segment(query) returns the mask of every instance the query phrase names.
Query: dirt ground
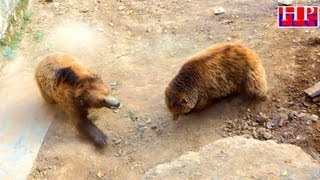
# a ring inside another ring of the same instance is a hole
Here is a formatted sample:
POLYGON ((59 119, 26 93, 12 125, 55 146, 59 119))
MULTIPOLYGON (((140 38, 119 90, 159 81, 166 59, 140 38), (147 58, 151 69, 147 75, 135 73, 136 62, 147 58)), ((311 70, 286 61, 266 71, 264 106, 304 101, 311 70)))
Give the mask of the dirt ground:
MULTIPOLYGON (((230 120, 235 120, 247 114, 267 113, 276 112, 279 107, 283 107, 319 115, 317 103, 305 97, 303 90, 319 80, 320 74, 316 71, 319 67, 320 58, 317 54, 319 46, 306 44, 309 37, 319 37, 319 29, 278 29, 276 23, 277 13, 274 1, 234 0, 199 1, 191 0, 148 1, 138 0, 92 0, 74 1, 54 0, 50 3, 35 0, 29 5, 33 15, 18 50, 18 56, 14 62, 7 62, 6 68, 19 63, 19 71, 23 71, 30 82, 33 83, 32 75, 36 64, 50 51, 63 51, 76 55, 82 63, 94 69, 113 89, 113 95, 122 101, 123 107, 118 110, 103 109, 92 112, 92 117, 100 128, 110 136, 109 146, 102 150, 96 149, 89 140, 80 136, 65 115, 55 107, 55 120, 50 127, 28 180, 29 179, 138 179, 149 169, 160 163, 166 162, 190 150, 196 151, 201 147, 223 137, 219 129, 230 120), (214 43, 229 42, 241 41, 258 53, 266 70, 269 89, 268 99, 262 103, 248 102, 241 98, 235 97, 224 99, 202 112, 183 117, 177 123, 173 122, 164 104, 164 88, 177 72, 187 58, 214 43), (221 5, 226 10, 226 14, 214 15, 214 10, 221 5)), ((35 98, 42 99, 35 85, 25 91, 35 91, 35 98)), ((317 131, 317 123, 309 125, 317 131)), ((278 130, 271 131, 276 139, 278 130)), ((19 78, 13 79, 19 84, 19 78)))

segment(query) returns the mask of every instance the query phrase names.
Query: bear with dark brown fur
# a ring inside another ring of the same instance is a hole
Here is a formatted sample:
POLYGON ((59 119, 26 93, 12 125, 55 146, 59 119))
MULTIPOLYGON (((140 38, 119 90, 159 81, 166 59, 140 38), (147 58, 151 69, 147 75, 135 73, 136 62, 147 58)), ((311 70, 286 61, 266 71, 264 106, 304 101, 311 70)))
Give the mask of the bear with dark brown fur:
POLYGON ((44 99, 49 103, 57 103, 62 109, 65 112, 71 117, 76 124, 79 130, 86 134, 98 145, 102 145, 106 144, 108 138, 97 126, 88 119, 88 110, 91 108, 100 108, 104 107, 113 108, 120 108, 120 102, 114 98, 109 96, 109 87, 103 83, 102 79, 90 69, 78 63, 75 57, 64 53, 53 53, 48 56, 42 61, 39 64, 36 69, 35 77, 41 93, 44 99))
POLYGON ((172 114, 175 120, 181 115, 194 111, 199 111, 203 109, 213 102, 214 100, 222 98, 235 93, 244 93, 250 97, 266 98, 267 86, 265 71, 258 56, 251 50, 242 44, 237 43, 229 44, 218 44, 212 46, 200 53, 190 58, 182 67, 178 73, 166 88, 165 93, 165 101, 168 108, 172 114))

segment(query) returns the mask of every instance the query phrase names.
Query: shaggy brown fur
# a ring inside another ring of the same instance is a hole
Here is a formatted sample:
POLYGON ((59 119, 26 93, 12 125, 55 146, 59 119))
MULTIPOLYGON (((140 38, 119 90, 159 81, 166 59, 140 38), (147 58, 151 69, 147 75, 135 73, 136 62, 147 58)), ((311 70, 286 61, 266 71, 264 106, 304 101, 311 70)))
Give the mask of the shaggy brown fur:
POLYGON ((186 114, 192 111, 198 111, 203 109, 210 104, 211 104, 214 99, 225 97, 231 94, 244 92, 251 97, 266 97, 267 85, 264 69, 257 55, 253 51, 241 44, 236 43, 234 44, 220 44, 214 45, 193 57, 184 64, 174 79, 169 84, 165 91, 165 98, 167 106, 173 115, 174 119, 177 119, 179 115, 186 114))
POLYGON ((93 73, 93 71, 77 63, 75 57, 62 53, 53 53, 40 62, 36 70, 35 77, 42 95, 45 100, 49 103, 56 103, 73 119, 80 130, 86 134, 98 145, 104 145, 107 141, 107 136, 90 121, 87 117, 89 108, 102 108, 100 107, 117 108, 120 106, 120 102, 113 98, 108 96, 108 86, 104 84, 99 76, 93 73))

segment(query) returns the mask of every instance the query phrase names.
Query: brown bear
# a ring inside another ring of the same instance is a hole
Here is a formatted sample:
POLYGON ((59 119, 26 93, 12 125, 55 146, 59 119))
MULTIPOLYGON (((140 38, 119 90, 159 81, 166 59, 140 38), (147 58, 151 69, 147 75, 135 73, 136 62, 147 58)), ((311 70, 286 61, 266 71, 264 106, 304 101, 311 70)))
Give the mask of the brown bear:
POLYGON ((64 53, 52 53, 39 63, 36 69, 35 77, 41 93, 44 99, 49 103, 57 103, 62 109, 66 113, 70 116, 77 126, 79 130, 87 135, 98 145, 102 145, 106 144, 108 138, 101 130, 88 119, 88 112, 89 108, 102 108, 100 107, 116 108, 120 108, 120 102, 116 99, 109 96, 109 87, 103 83, 102 79, 90 69, 78 63, 75 57, 64 53))
POLYGON ((226 44, 220 44, 214 45, 200 53, 190 58, 182 67, 178 73, 166 88, 165 93, 165 101, 166 105, 172 114, 174 121, 181 115, 194 111, 200 111, 217 99, 236 93, 241 93, 243 92, 250 97, 260 97, 263 99, 266 97, 267 87, 265 72, 258 56, 251 50, 242 44, 238 43, 230 43, 226 44))

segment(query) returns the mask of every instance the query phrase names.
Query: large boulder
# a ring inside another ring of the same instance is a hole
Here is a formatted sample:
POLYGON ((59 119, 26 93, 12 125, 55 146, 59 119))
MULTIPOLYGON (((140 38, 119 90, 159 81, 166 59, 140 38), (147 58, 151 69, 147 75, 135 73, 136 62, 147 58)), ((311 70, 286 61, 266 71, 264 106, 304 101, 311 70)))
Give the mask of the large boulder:
POLYGON ((296 146, 287 144, 278 144, 273 141, 262 141, 251 139, 247 139, 243 137, 231 137, 217 141, 202 148, 197 152, 189 152, 170 162, 161 164, 150 170, 145 174, 144 179, 201 179, 205 178, 216 179, 277 179, 281 178, 288 179, 320 179, 320 164, 314 160, 300 148, 296 146))

